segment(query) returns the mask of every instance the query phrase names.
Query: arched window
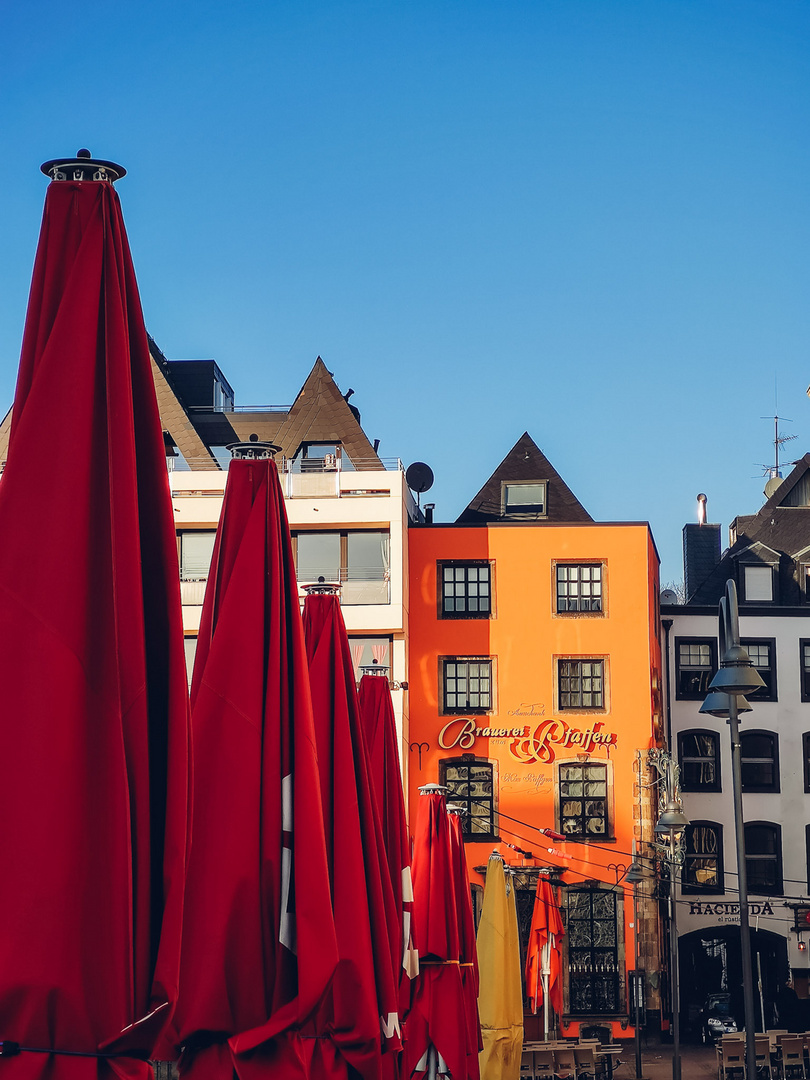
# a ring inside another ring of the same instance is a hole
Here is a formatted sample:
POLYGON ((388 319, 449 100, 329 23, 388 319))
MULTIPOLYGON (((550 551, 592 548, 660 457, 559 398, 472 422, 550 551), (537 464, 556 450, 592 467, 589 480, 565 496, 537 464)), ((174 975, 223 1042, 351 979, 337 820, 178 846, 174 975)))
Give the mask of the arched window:
POLYGON ((715 822, 695 820, 685 828, 685 855, 682 874, 682 891, 686 893, 699 892, 718 894, 724 893, 723 855, 723 826, 715 822))
POLYGON ((706 730, 689 730, 678 733, 678 750, 680 765, 681 789, 686 792, 721 792, 719 735, 716 731, 706 730))
POLYGON ((742 791, 748 793, 759 793, 780 792, 778 752, 778 737, 774 732, 750 730, 741 734, 742 791))
POLYGON ((465 811, 462 817, 462 830, 466 839, 473 841, 497 840, 497 829, 495 824, 496 788, 493 763, 470 754, 455 758, 450 758, 439 761, 439 782, 449 789, 447 801, 463 806, 465 811))
POLYGON ((759 821, 746 823, 744 828, 746 865, 749 893, 761 895, 783 895, 781 840, 781 830, 779 825, 773 823, 759 821))

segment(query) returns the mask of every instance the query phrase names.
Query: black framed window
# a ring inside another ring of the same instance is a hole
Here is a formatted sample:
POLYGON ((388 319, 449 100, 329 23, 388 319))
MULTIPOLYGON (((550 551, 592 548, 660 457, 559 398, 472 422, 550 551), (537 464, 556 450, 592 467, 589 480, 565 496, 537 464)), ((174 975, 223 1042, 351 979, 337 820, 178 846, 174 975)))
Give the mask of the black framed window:
POLYGON ((603 576, 601 564, 566 564, 558 563, 556 567, 556 610, 558 614, 586 612, 602 613, 603 609, 603 576))
POLYGON ((612 832, 609 814, 608 767, 606 763, 588 761, 560 763, 558 767, 558 785, 559 831, 567 837, 586 839, 604 839, 610 837, 612 832))
POLYGON ((566 938, 568 945, 568 987, 569 991, 568 1012, 574 1015, 608 1015, 621 1013, 625 1007, 619 949, 620 941, 619 890, 595 888, 567 888, 566 892, 566 938))
POLYGON ((676 675, 676 698, 683 700, 702 700, 708 692, 709 684, 717 670, 717 640, 712 638, 675 638, 676 675))
POLYGON ((495 781, 493 764, 485 759, 477 759, 472 755, 465 755, 459 758, 445 759, 439 762, 439 782, 450 790, 446 801, 463 806, 465 811, 461 818, 463 834, 473 840, 479 841, 497 839, 495 823, 495 781))
POLYGON ((709 730, 690 730, 678 733, 678 752, 680 767, 680 779, 682 791, 695 792, 706 791, 721 792, 720 753, 719 733, 709 730))
POLYGON ((783 890, 781 843, 781 830, 779 825, 768 822, 749 822, 744 825, 745 845, 745 854, 749 893, 761 895, 781 895, 783 890))
POLYGON ((777 700, 776 644, 775 639, 760 639, 747 638, 741 639, 741 643, 746 649, 751 660, 766 685, 746 695, 748 699, 773 701, 777 700))
POLYGON ((724 894, 723 853, 723 826, 714 822, 697 820, 690 823, 685 830, 684 861, 682 875, 682 891, 686 893, 701 892, 716 894, 724 894))
POLYGON ((442 659, 442 707, 444 713, 482 713, 490 711, 492 707, 492 660, 488 658, 463 658, 453 657, 442 659))
POLYGON ((559 659, 558 664, 558 698, 560 710, 604 709, 604 661, 600 659, 559 659))
POLYGON ((488 618, 491 613, 491 568, 489 563, 459 562, 441 562, 438 567, 440 586, 440 617, 445 618, 488 618))
POLYGON ((799 643, 800 655, 801 701, 810 701, 810 639, 800 639, 799 643))
POLYGON ((778 753, 778 736, 773 732, 753 730, 742 732, 740 736, 741 747, 742 791, 746 793, 768 793, 780 791, 780 783, 778 753))
POLYGON ((804 792, 810 792, 810 732, 806 732, 802 734, 803 768, 804 792))

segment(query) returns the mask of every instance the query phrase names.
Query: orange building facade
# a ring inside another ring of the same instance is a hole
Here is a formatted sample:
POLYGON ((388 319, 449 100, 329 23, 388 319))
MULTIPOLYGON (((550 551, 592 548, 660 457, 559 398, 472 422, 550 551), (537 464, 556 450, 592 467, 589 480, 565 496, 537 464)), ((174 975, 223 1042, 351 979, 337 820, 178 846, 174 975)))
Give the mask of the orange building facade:
MULTIPOLYGON (((627 992, 636 957, 632 889, 621 882, 632 858, 633 842, 651 838, 646 751, 660 739, 660 652, 657 628, 658 558, 647 523, 594 523, 534 444, 521 441, 488 482, 490 495, 500 492, 500 508, 472 504, 456 524, 414 526, 409 533, 410 597, 410 691, 409 806, 413 821, 420 784, 440 782, 450 789, 448 800, 462 804, 471 882, 483 883, 482 869, 494 847, 514 869, 522 931, 528 927, 539 868, 561 870, 561 904, 567 928, 564 943, 564 1035, 597 1025, 625 1038, 632 1029, 627 992), (548 828, 566 839, 550 838, 539 831, 548 828)), ((657 910, 650 887, 640 890, 640 968, 648 967, 646 1005, 657 1008, 657 910)))

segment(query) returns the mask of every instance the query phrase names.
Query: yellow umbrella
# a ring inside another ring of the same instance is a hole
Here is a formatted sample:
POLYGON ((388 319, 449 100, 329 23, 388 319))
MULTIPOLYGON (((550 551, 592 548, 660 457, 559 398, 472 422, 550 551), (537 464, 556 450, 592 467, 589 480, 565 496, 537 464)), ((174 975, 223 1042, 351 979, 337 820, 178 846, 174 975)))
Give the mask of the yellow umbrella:
POLYGON ((511 883, 507 883, 503 860, 496 852, 488 861, 482 913, 477 936, 477 945, 480 975, 479 1012, 484 1047, 479 1056, 481 1080, 519 1080, 523 1038, 523 1018, 521 968, 515 892, 511 883))

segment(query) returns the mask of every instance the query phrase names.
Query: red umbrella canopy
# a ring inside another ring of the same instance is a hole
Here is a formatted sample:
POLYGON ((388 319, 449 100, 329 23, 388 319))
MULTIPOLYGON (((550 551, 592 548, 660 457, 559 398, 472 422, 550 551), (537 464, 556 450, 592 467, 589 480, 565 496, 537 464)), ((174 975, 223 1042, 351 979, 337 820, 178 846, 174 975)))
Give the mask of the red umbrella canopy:
POLYGON ((231 1080, 234 1072, 244 1080, 266 1076, 269 1066, 279 1078, 306 1075, 300 1037, 294 1032, 319 1005, 337 963, 305 648, 287 520, 276 465, 270 460, 233 460, 230 467, 202 616, 192 686, 192 745, 195 782, 192 821, 193 841, 188 879, 177 1024, 179 1042, 186 1044, 180 1072, 197 1080, 231 1080))
MULTIPOLYGON (((8 461, 0 483, 0 670, 4 698, 0 724, 0 755, 6 766, 0 790, 0 864, 4 869, 0 905, 0 1038, 32 1047, 91 1054, 105 1044, 122 1053, 150 1054, 177 995, 188 789, 188 707, 175 529, 146 332, 118 198, 110 181, 54 181, 47 191, 24 336, 8 461)), ((3 1064, 5 1079, 113 1074, 100 1059, 23 1054, 3 1064)), ((117 1076, 149 1076, 148 1065, 124 1056, 108 1061, 117 1076)))
POLYGON ((554 889, 548 879, 541 875, 538 879, 534 908, 528 942, 525 974, 526 980, 526 994, 535 1013, 543 1002, 542 971, 542 953, 544 945, 549 944, 550 973, 549 980, 549 994, 550 1004, 558 1015, 562 1014, 563 1006, 560 940, 565 933, 554 889))
POLYGON ((451 849, 454 868, 459 919, 460 965, 467 1029, 467 1072, 471 1080, 479 1080, 479 1052, 483 1047, 478 1010, 479 973, 477 954, 475 922, 472 906, 472 898, 464 847, 461 818, 459 813, 449 813, 451 849))
POLYGON ((376 675, 364 675, 360 681, 359 698, 370 762, 372 786, 381 819, 385 849, 397 916, 397 933, 391 937, 393 966, 399 977, 399 1015, 405 1017, 410 1006, 411 982, 418 972, 418 957, 413 944, 412 925, 413 896, 410 849, 397 739, 396 722, 387 678, 376 675))
POLYGON ((467 1027, 459 1020, 466 1015, 459 963, 460 952, 458 906, 454 878, 449 826, 444 797, 440 790, 424 789, 420 797, 414 836, 413 870, 414 890, 414 924, 420 967, 407 1024, 403 1071, 404 1077, 423 1076, 428 1069, 431 1055, 436 1053, 438 1072, 449 1073, 454 1080, 465 1080, 467 1073, 467 1027))
POLYGON ((313 1076, 331 1077, 346 1075, 348 1062, 365 1080, 377 1080, 381 1076, 383 1048, 392 1052, 400 1048, 397 996, 398 967, 394 967, 390 939, 397 931, 397 918, 380 821, 370 783, 369 766, 349 644, 337 594, 308 594, 304 606, 304 625, 314 709, 317 747, 339 960, 330 995, 316 1018, 315 1033, 320 1037, 313 1040, 313 1076), (386 1046, 381 1043, 381 1024, 386 1046))

